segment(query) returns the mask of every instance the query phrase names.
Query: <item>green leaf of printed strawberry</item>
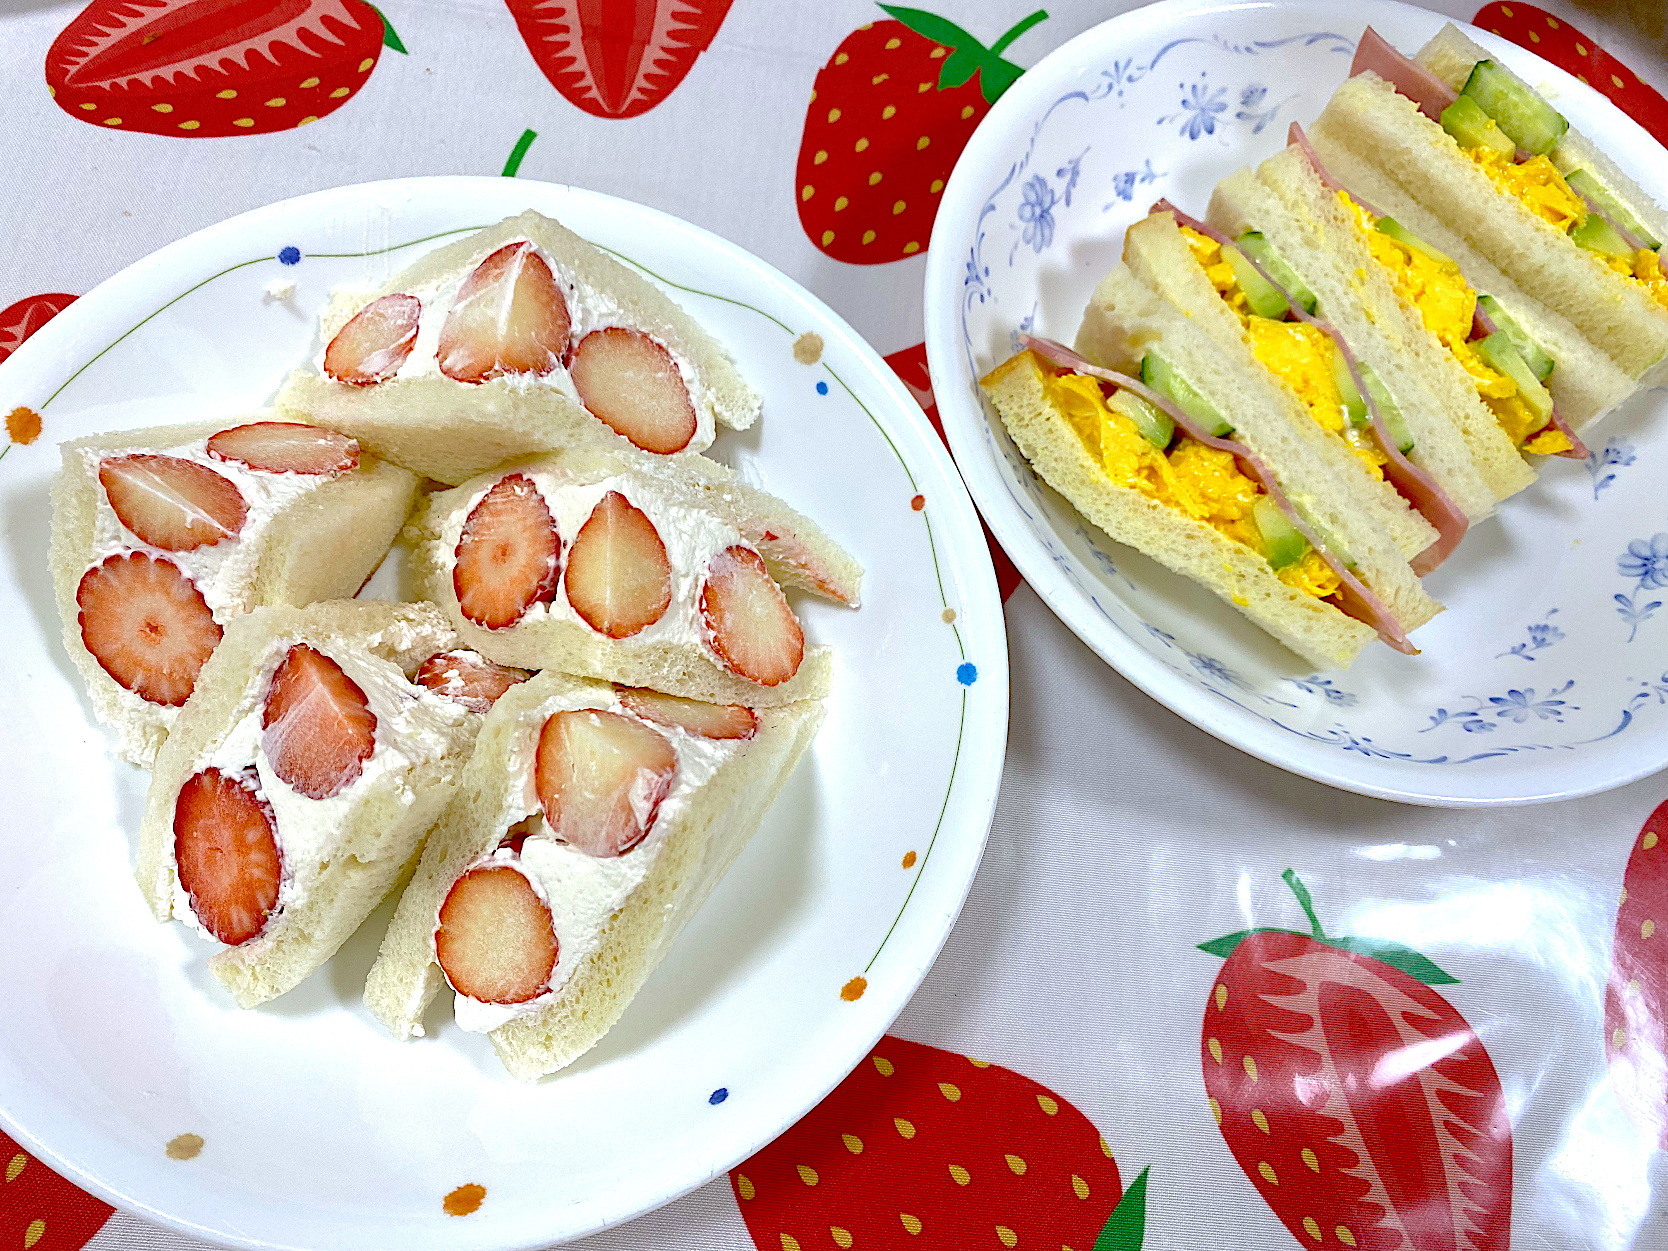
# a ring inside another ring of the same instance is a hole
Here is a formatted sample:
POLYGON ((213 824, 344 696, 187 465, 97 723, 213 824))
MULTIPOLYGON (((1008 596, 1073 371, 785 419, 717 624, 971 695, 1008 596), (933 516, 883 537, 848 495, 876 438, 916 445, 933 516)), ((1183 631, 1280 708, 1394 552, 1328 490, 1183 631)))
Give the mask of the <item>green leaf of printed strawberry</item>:
POLYGON ((1000 56, 1012 42, 1048 15, 1039 9, 1012 27, 988 48, 954 22, 923 10, 881 4, 892 19, 865 25, 849 35, 819 72, 810 97, 796 169, 796 195, 802 228, 818 249, 836 260, 857 264, 885 263, 918 253, 926 247, 942 190, 960 153, 989 108, 1023 71, 1000 56))
POLYGON ((1668 965, 1660 952, 1668 932, 1657 933, 1668 921, 1668 804, 1667 800, 1649 814, 1626 865, 1614 937, 1611 969, 1605 999, 1606 1052, 1613 1084, 1626 1111, 1647 1134, 1668 1149, 1668 965))
POLYGON ((78 1251, 100 1230, 113 1213, 111 1206, 89 1195, 24 1152, 8 1135, 0 1132, 0 1248, 26 1248, 30 1251, 78 1251))
POLYGON ((777 1140, 730 1172, 732 1188, 757 1251, 907 1247, 930 1251, 968 1251, 972 1248, 1075 1248, 1079 1251, 1139 1251, 1144 1236, 1147 1171, 1143 1171, 1125 1193, 1110 1146, 1080 1111, 1041 1085, 1012 1070, 887 1035, 826 1099, 777 1140))
POLYGON ((1443 1248, 1455 1251, 1506 1251, 1509 1245, 1512 1184, 1512 1134, 1501 1085, 1487 1051, 1468 1024, 1430 984, 1454 982, 1434 964, 1399 944, 1327 936, 1302 881, 1289 868, 1283 876, 1311 923, 1311 933, 1259 927, 1199 945, 1226 960, 1208 999, 1200 1038, 1204 1081, 1212 1112, 1237 1163, 1274 1213, 1305 1248, 1443 1248))

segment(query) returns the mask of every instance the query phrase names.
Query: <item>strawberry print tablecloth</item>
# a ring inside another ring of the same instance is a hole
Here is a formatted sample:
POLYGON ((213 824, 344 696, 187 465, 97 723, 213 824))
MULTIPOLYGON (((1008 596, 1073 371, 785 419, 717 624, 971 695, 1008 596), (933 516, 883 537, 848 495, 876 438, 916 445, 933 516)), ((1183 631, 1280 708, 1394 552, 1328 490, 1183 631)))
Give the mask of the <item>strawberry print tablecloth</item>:
MULTIPOLYGON (((1431 812, 1338 793, 1247 758, 1166 712, 1098 661, 1052 617, 997 550, 1012 650, 1013 716, 1003 791, 982 872, 944 954, 891 1033, 808 1118, 721 1181, 580 1246, 603 1249, 810 1251, 814 1248, 1359 1249, 1668 1248, 1662 1143, 1668 1142, 1668 930, 1668 781, 1661 775, 1583 802, 1503 812, 1431 812)), ((77 296, 120 268, 187 232, 259 204, 333 185, 422 173, 491 173, 576 183, 662 207, 743 244, 826 298, 880 349, 936 421, 922 348, 920 289, 936 196, 978 119, 1026 67, 1078 32, 1133 5, 1124 0, 929 0, 931 12, 849 0, 383 0, 96 0, 89 5, 35 1, 0 6, 5 243, 0 275, 0 359, 77 296), (898 65, 934 87, 899 98, 907 120, 852 163, 841 111, 865 107, 898 65)), ((1668 33, 1660 0, 1540 6, 1438 0, 1429 7, 1495 30, 1580 75, 1668 142, 1668 33)), ((188 1248, 202 1245, 110 1209, 63 1181, 0 1134, 0 1249, 188 1248)), ((15 410, 4 455, 51 455, 52 432, 15 410)), ((492 1198, 468 1186, 434 1200, 463 1222, 492 1198)), ((182 1138, 160 1148, 188 1169, 204 1144, 182 1138)))

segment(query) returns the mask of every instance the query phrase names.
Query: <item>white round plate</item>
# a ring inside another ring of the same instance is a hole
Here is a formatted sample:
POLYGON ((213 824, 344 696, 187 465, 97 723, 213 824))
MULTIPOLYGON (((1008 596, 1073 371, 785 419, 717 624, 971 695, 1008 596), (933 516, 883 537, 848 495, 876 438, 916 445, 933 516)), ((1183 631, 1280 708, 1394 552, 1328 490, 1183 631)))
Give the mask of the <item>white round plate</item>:
MULTIPOLYGON (((1348 72, 1356 40, 1368 23, 1410 53, 1444 24, 1441 16, 1386 0, 1303 0, 1229 5, 1169 0, 1110 20, 1064 45, 1019 79, 983 120, 952 175, 933 231, 926 281, 927 348, 936 397, 958 465, 991 529, 1033 587, 1088 646, 1157 700, 1225 741, 1281 767, 1338 787, 1406 802, 1457 806, 1543 802, 1612 788, 1668 765, 1668 519, 1661 484, 1668 476, 1663 390, 1639 396, 1587 435, 1592 460, 1545 459, 1540 481, 1472 532, 1454 557, 1425 584, 1449 609, 1417 633, 1418 659, 1373 644, 1350 670, 1317 674, 1208 592, 1107 539, 1036 478, 981 401, 975 380, 1015 351, 1020 330, 1071 342, 1094 285, 1120 258, 1124 230, 1162 196, 1201 216, 1219 179, 1280 149, 1291 121, 1312 122, 1348 72)), ((1668 156, 1643 129, 1591 89, 1505 40, 1472 29, 1467 32, 1553 98, 1575 126, 1594 137, 1661 202, 1668 203, 1668 156)))
POLYGON ((78 300, 0 366, 0 410, 25 404, 44 415, 45 435, 0 460, 4 537, 0 630, 8 637, 0 781, 9 835, 1 845, 0 1121, 32 1151, 107 1201, 201 1237, 244 1247, 424 1251, 543 1247, 628 1219, 715 1177, 790 1126, 863 1057, 925 975, 961 906, 982 852, 1003 764, 1007 708, 1006 635, 989 558, 971 503, 917 404, 879 357, 832 311, 786 277, 724 240, 660 212, 585 190, 506 179, 452 177, 385 182, 321 192, 241 215, 160 250, 78 300), (443 995, 421 1042, 393 1043, 359 1002, 387 910, 307 983, 263 1009, 239 1012, 204 967, 212 945, 180 926, 152 922, 129 873, 147 776, 114 758, 62 648, 46 560, 55 441, 96 432, 237 414, 262 404, 311 345, 316 311, 336 284, 374 284, 443 241, 533 207, 650 271, 727 346, 766 400, 755 431, 720 438, 719 456, 817 519, 867 566, 861 611, 798 600, 808 636, 837 648, 837 678, 821 734, 748 849, 614 1029, 566 1072, 532 1087, 508 1079, 484 1038, 457 1030, 443 995), (442 1198, 466 1183, 486 1188, 472 1216, 447 1216, 442 1198), (181 1133, 205 1140, 194 1160, 170 1160, 164 1146, 181 1133), (806 331, 822 337, 820 363, 798 364, 792 347, 806 331), (263 294, 274 279, 297 284, 289 300, 263 294))

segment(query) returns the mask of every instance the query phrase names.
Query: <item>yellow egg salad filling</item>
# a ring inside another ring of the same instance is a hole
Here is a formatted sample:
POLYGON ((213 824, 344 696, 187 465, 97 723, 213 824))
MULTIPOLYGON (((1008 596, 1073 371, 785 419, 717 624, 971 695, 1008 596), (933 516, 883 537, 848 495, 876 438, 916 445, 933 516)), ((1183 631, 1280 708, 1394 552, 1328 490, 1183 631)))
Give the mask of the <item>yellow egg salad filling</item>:
MULTIPOLYGON (((1158 450, 1126 416, 1110 408, 1096 378, 1069 372, 1054 373, 1044 367, 1045 385, 1051 400, 1065 416, 1083 444, 1111 480, 1213 528, 1231 540, 1267 556, 1252 510, 1263 489, 1239 470, 1234 454, 1209 446, 1179 432, 1167 451, 1158 450)), ((1276 572, 1280 580, 1293 588, 1321 599, 1336 593, 1340 578, 1313 547, 1300 559, 1276 572)))
POLYGON ((1193 254, 1218 293, 1239 318, 1255 357, 1299 398, 1318 425, 1343 439, 1377 476, 1382 477, 1382 467, 1386 459, 1365 427, 1355 427, 1349 420, 1333 374, 1332 354, 1336 349, 1329 336, 1318 327, 1299 321, 1273 320, 1248 312, 1246 297, 1235 276, 1232 266, 1223 258, 1219 242, 1186 225, 1179 227, 1193 254))

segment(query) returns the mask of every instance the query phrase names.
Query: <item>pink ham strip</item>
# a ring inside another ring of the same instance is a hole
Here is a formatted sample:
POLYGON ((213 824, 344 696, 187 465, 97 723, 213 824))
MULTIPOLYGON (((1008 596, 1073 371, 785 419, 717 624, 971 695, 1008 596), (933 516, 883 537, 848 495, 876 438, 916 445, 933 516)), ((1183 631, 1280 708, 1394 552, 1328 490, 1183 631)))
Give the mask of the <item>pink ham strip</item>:
POLYGON ((1609 224, 1628 247, 1635 252, 1642 250, 1648 250, 1638 237, 1623 227, 1608 213, 1599 206, 1595 200, 1583 193, 1577 192, 1590 213, 1599 217, 1609 224))
POLYGON ((1302 151, 1324 186, 1333 191, 1348 195, 1357 204, 1375 217, 1387 216, 1368 202, 1346 188, 1329 174, 1300 125, 1294 121, 1288 128, 1288 144, 1297 147, 1302 151))
POLYGON ((1400 93, 1415 102, 1426 116, 1439 123, 1442 112, 1457 99, 1457 93, 1445 82, 1415 61, 1405 56, 1369 26, 1360 38, 1350 72, 1351 76, 1370 70, 1388 82, 1400 93))
POLYGON ((1339 599, 1344 613, 1374 628, 1382 641, 1398 651, 1412 656, 1420 653, 1386 607, 1338 558, 1328 551, 1281 490, 1272 472, 1245 445, 1209 434, 1176 405, 1131 376, 1095 365, 1058 341, 1021 334, 1021 345, 1050 361, 1078 373, 1104 379, 1143 398, 1168 415, 1189 436, 1202 444, 1234 455, 1252 479, 1256 481, 1340 579, 1339 599))
MULTIPOLYGON (((1259 274, 1284 297, 1292 316, 1321 330, 1333 340, 1351 373, 1357 389, 1368 407, 1374 439, 1386 461, 1385 474, 1397 491, 1438 531, 1438 539, 1410 561, 1411 569, 1421 577, 1439 567, 1450 556, 1468 531, 1469 519, 1431 475, 1407 459, 1397 446, 1369 389, 1365 386, 1358 359, 1335 326, 1306 312, 1295 298, 1255 259, 1241 251, 1259 274)), ((1166 200, 1160 200, 1152 211, 1169 211, 1180 222, 1226 246, 1232 241, 1222 232, 1177 210, 1166 200)))

